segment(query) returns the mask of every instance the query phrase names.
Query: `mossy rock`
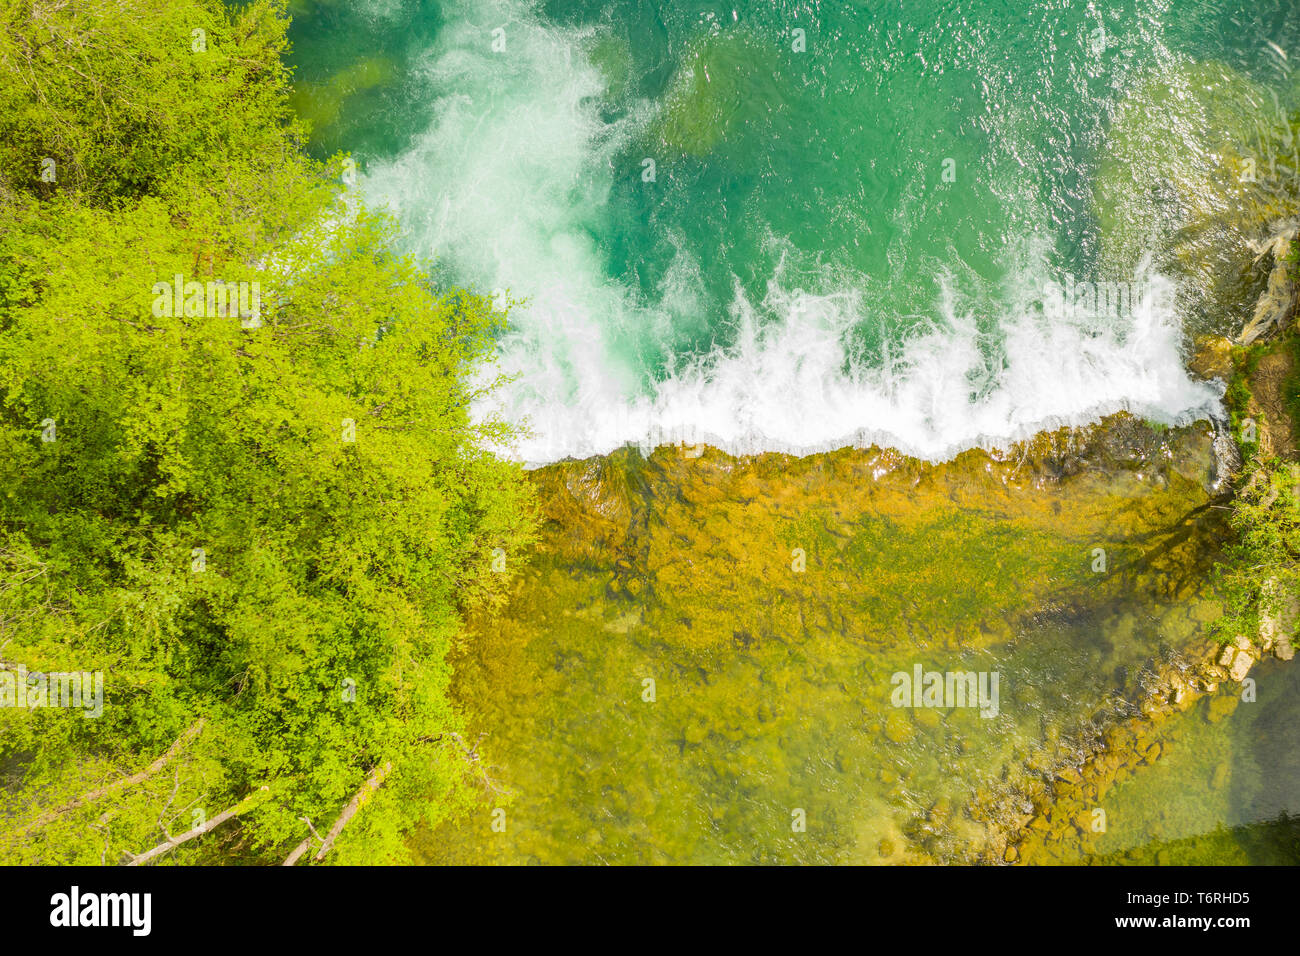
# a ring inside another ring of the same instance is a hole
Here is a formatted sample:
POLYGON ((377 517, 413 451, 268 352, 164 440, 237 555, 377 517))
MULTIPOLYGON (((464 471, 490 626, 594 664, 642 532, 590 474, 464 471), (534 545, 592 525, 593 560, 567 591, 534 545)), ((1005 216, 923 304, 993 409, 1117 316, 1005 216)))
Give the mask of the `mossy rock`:
POLYGON ((392 60, 383 56, 374 56, 361 59, 336 73, 324 82, 315 84, 303 82, 296 83, 291 96, 291 103, 297 115, 309 123, 314 138, 328 138, 329 130, 339 122, 349 99, 357 94, 391 82, 396 72, 396 66, 392 60))
POLYGON ((706 156, 729 139, 763 126, 765 114, 784 100, 782 88, 775 76, 778 64, 776 51, 770 44, 762 43, 740 28, 731 31, 709 34, 695 41, 682 60, 674 76, 655 130, 658 139, 667 150, 698 157, 706 156))
POLYGON ((910 740, 915 733, 915 728, 905 712, 900 710, 893 710, 886 716, 884 732, 886 739, 893 743, 902 743, 910 740))
POLYGON ((1235 712, 1240 701, 1236 694, 1219 694, 1211 699, 1207 709, 1207 719, 1212 723, 1216 723, 1235 712))

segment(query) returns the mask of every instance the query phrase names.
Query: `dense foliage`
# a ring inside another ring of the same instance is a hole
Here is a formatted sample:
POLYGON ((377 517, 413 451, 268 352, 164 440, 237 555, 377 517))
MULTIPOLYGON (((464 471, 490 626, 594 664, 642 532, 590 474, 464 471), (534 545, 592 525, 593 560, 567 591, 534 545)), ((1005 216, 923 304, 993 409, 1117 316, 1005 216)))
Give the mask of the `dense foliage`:
POLYGON ((529 493, 520 471, 481 450, 504 426, 471 424, 471 365, 483 356, 502 317, 480 296, 432 289, 421 266, 394 252, 390 225, 349 196, 345 159, 319 166, 301 152, 302 132, 288 109, 284 6, 263 0, 230 11, 212 0, 35 2, 0 1, 0 673, 103 672, 103 716, 73 708, 0 706, 0 847, 7 862, 122 862, 233 807, 238 817, 178 847, 164 862, 277 861, 315 829, 321 836, 376 769, 392 768, 325 860, 401 861, 408 832, 453 810, 470 792, 444 656, 467 609, 495 603, 532 532, 529 493), (243 283, 242 311, 213 298, 208 283, 243 283))
MULTIPOLYGON (((1234 536, 1217 567, 1218 582, 1224 601, 1224 616, 1214 624, 1219 641, 1266 641, 1283 633, 1291 633, 1300 621, 1300 464, 1262 440, 1264 428, 1294 439, 1300 415, 1300 337, 1292 327, 1279 338, 1237 350, 1234 372, 1225 397, 1234 435, 1245 460, 1229 510, 1229 520, 1234 536), (1262 360, 1267 356, 1284 357, 1290 373, 1280 386, 1274 421, 1268 420, 1268 413, 1256 407, 1251 392, 1262 360)), ((1300 244, 1294 242, 1282 266, 1297 269, 1296 253, 1300 244)))
POLYGON ((1294 623, 1294 607, 1300 595, 1300 468, 1274 461, 1253 463, 1248 478, 1233 500, 1230 520, 1237 537, 1219 566, 1220 580, 1225 598, 1225 615, 1215 624, 1220 640, 1231 641, 1239 634, 1253 641, 1267 621, 1284 619, 1294 623))

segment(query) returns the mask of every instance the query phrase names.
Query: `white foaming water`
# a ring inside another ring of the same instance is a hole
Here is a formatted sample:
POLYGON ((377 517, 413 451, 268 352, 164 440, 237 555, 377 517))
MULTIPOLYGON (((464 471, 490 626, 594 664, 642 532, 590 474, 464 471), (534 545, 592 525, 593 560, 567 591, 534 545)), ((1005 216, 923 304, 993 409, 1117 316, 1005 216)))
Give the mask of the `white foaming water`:
POLYGON ((1092 316, 1048 320, 1035 308, 1002 321, 1001 369, 990 376, 981 337, 970 317, 946 311, 942 325, 908 340, 881 366, 845 366, 845 334, 858 319, 860 297, 852 292, 821 296, 784 290, 775 279, 759 308, 738 296, 732 308, 741 330, 736 344, 674 374, 652 397, 638 397, 616 404, 538 404, 527 409, 537 433, 514 451, 533 462, 603 453, 631 441, 647 448, 660 444, 705 442, 735 453, 774 451, 804 454, 851 445, 891 446, 919 458, 939 462, 971 447, 1001 447, 1047 428, 1088 423, 1123 409, 1166 424, 1182 424, 1218 413, 1221 389, 1189 378, 1179 358, 1180 333, 1175 315, 1159 306, 1157 291, 1164 280, 1154 277, 1129 320, 1100 329, 1092 316), (774 323, 761 323, 760 312, 781 317, 774 323))
MULTIPOLYGON (((680 250, 653 303, 606 275, 604 256, 591 234, 613 184, 615 156, 652 113, 651 105, 611 125, 598 118, 595 104, 608 81, 585 56, 594 34, 548 27, 517 3, 496 0, 453 11, 426 66, 440 95, 432 127, 397 161, 372 169, 364 182, 367 198, 388 204, 401 219, 416 253, 440 260, 460 282, 520 299, 494 368, 482 370, 484 382, 502 373, 516 378, 474 408, 479 418, 496 415, 527 428, 527 435, 502 452, 530 465, 609 452, 625 444, 709 443, 735 453, 778 451, 803 454, 850 445, 885 445, 936 462, 973 446, 1000 447, 1046 428, 1084 424, 1121 409, 1172 425, 1219 413, 1219 388, 1190 379, 1181 362, 1179 317, 1151 294, 1120 319, 1044 317, 1037 301, 1049 278, 1040 256, 1017 277, 1020 284, 990 346, 942 283, 931 329, 897 342, 882 363, 846 363, 848 331, 865 318, 862 294, 842 279, 842 291, 816 294, 785 288, 780 274, 772 276, 762 302, 752 303, 738 290, 730 307, 734 343, 679 367, 665 380, 649 388, 633 356, 669 341, 668 329, 700 306, 698 268, 688 251, 680 250), (505 51, 492 52, 493 30, 504 28, 505 51), (1001 359, 990 374, 989 350, 1001 359)), ((1148 291, 1159 291, 1166 280, 1149 274, 1141 282, 1148 291)))

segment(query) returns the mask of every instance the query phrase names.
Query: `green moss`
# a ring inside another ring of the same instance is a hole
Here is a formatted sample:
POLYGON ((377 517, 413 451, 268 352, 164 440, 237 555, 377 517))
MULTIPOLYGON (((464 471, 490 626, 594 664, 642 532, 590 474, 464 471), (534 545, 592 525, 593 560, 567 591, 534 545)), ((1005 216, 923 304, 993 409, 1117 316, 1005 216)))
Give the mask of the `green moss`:
MULTIPOLYGON (((1285 410, 1289 420, 1291 434, 1293 439, 1300 438, 1300 434, 1297 430, 1297 425, 1300 421, 1300 335, 1295 334, 1294 329, 1289 329, 1283 336, 1280 342, 1280 347, 1284 348, 1290 353, 1292 370, 1283 384, 1283 401, 1285 410)), ((1300 245, 1293 243, 1293 247, 1300 245)))
POLYGON ((1269 342, 1258 342, 1250 346, 1237 346, 1232 351, 1233 370, 1225 391, 1224 404, 1229 416, 1231 431, 1242 452, 1243 458, 1249 459, 1257 453, 1259 445, 1258 427, 1253 441, 1247 441, 1243 426, 1250 413, 1251 400, 1250 381, 1259 363, 1270 347, 1269 342))

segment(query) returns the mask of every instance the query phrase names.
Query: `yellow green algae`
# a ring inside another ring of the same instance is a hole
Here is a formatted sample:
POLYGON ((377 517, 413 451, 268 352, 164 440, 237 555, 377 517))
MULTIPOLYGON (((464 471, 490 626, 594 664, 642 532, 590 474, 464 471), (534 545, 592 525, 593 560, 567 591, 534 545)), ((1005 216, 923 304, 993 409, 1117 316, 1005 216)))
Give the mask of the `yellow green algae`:
POLYGON ((291 102, 295 113, 309 125, 312 135, 318 139, 327 139, 334 134, 333 128, 339 121, 350 99, 360 93, 381 87, 391 82, 396 72, 395 64, 389 57, 373 56, 360 59, 339 70, 323 82, 311 83, 300 80, 294 86, 291 102))
POLYGON ((746 458, 663 447, 645 459, 630 448, 603 458, 557 464, 533 473, 547 520, 542 540, 502 616, 473 623, 456 656, 456 690, 487 772, 479 811, 415 840, 422 858, 432 863, 903 863, 981 859, 1001 823, 970 811, 1056 763, 1080 726, 1116 699, 1140 696, 1143 672, 1162 655, 1198 645, 1218 610, 1202 591, 1222 514, 1210 505, 1222 487, 1208 424, 1158 432, 1123 414, 1094 429, 1050 433, 1006 453, 970 452, 937 467, 876 448, 795 458, 772 454, 746 458), (998 714, 983 718, 974 708, 894 707, 891 676, 915 668, 1000 674, 998 714))
MULTIPOLYGON (((1277 661, 1291 658, 1290 640, 1269 653, 1279 634, 1287 635, 1293 628, 1280 617, 1250 640, 1241 634, 1227 650, 1208 638, 1181 658, 1168 655, 1148 674, 1147 690, 1138 713, 1126 713, 1079 746, 1072 767, 1058 765, 1036 779, 1026 779, 1018 792, 1030 812, 1009 822, 1010 844, 1002 859, 1027 863, 1180 865, 1239 864, 1294 865, 1300 862, 1300 795, 1293 786, 1300 773, 1300 743, 1293 731, 1300 714, 1300 671, 1277 661), (1229 662, 1239 663, 1242 655, 1261 658, 1240 680, 1231 678, 1229 662)), ((1296 454, 1293 434, 1294 354, 1297 339, 1292 332, 1277 340, 1232 350, 1233 377, 1227 401, 1235 423, 1248 414, 1258 425, 1258 439, 1241 447, 1265 460, 1246 487, 1265 474, 1272 483, 1294 483, 1296 454)))
POLYGON ((700 37, 688 52, 672 80, 662 113, 655 121, 657 138, 666 150, 697 157, 707 155, 728 139, 746 131, 753 120, 778 107, 787 95, 778 75, 780 63, 769 43, 753 39, 740 27, 724 31, 716 30, 700 37))

